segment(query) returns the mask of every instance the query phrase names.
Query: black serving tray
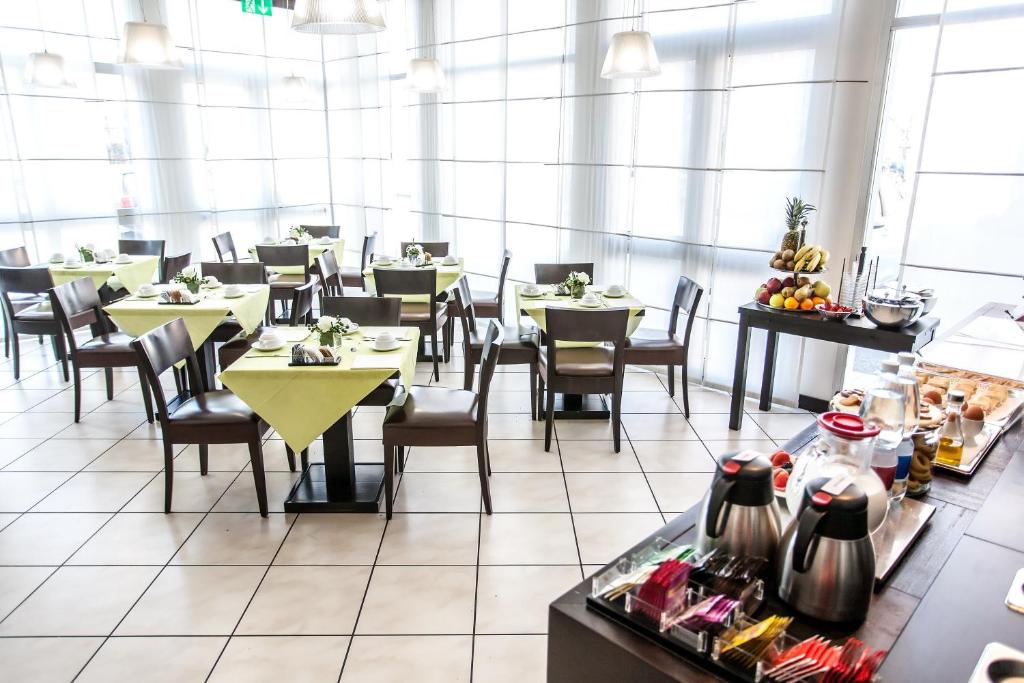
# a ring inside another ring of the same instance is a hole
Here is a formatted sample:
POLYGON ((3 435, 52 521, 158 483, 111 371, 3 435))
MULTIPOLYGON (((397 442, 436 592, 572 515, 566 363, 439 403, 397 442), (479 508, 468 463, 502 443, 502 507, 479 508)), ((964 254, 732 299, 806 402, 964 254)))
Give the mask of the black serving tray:
POLYGON ((328 359, 321 362, 296 362, 292 361, 288 363, 289 367, 304 367, 327 366, 335 366, 339 365, 342 359, 339 357, 328 359))
POLYGON ((200 301, 181 302, 177 302, 157 300, 157 304, 161 305, 188 306, 197 305, 200 301))

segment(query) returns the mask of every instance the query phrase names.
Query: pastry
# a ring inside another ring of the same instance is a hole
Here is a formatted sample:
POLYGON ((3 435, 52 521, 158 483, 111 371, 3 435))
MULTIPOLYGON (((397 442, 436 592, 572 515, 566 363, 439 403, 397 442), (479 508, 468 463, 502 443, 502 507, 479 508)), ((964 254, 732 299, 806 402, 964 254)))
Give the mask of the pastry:
POLYGON ((944 390, 948 389, 950 385, 950 379, 946 377, 936 376, 931 376, 928 380, 928 384, 935 387, 940 388, 944 390))

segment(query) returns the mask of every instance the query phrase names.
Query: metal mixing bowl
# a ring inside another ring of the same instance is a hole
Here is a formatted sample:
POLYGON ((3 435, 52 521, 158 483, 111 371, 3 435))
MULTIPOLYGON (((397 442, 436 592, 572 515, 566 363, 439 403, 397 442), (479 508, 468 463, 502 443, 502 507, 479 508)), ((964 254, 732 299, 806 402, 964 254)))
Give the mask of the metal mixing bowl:
POLYGON ((877 326, 885 328, 899 329, 912 324, 918 320, 923 313, 924 305, 920 297, 913 294, 892 292, 892 290, 874 290, 862 299, 862 304, 864 315, 877 326))
POLYGON ((932 311, 937 301, 937 297, 933 289, 928 288, 910 292, 916 295, 921 299, 923 307, 922 311, 922 315, 927 315, 932 311))

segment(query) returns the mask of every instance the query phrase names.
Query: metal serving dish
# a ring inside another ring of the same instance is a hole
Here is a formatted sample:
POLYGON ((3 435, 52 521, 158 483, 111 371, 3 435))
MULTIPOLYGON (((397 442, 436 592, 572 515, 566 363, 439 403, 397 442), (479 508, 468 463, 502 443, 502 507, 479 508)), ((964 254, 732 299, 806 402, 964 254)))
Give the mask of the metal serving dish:
POLYGON ((921 299, 923 307, 922 315, 927 315, 933 310, 937 301, 937 297, 934 289, 928 288, 917 290, 908 290, 913 294, 917 295, 921 299))
POLYGON ((862 300, 862 308, 865 316, 879 327, 895 329, 899 329, 912 324, 920 318, 924 310, 924 305, 919 295, 888 289, 876 289, 868 293, 862 300))

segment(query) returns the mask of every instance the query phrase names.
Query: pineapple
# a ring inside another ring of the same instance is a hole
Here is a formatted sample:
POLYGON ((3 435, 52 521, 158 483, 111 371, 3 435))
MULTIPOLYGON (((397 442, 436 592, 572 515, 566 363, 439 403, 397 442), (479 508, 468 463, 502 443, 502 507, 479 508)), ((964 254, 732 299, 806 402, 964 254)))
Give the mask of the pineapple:
POLYGON ((803 202, 799 197, 786 198, 786 217, 787 231, 784 235, 781 245, 781 251, 789 250, 796 251, 800 248, 801 229, 806 227, 808 222, 807 218, 811 212, 816 211, 816 207, 803 202))

